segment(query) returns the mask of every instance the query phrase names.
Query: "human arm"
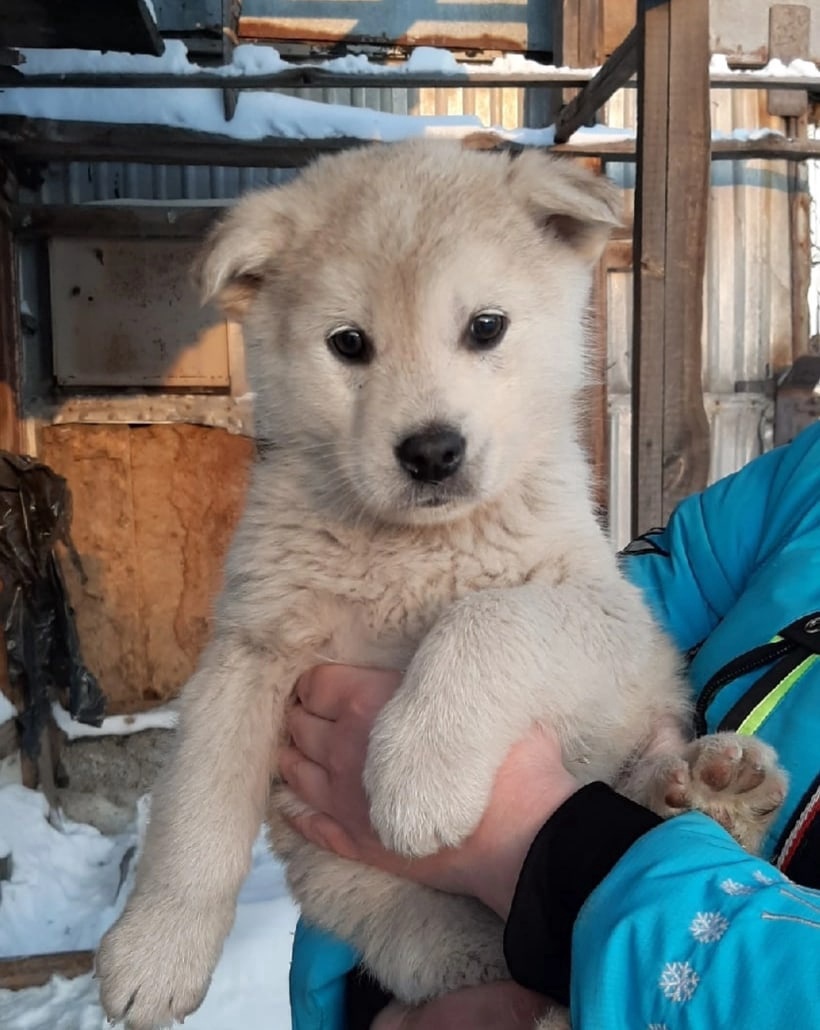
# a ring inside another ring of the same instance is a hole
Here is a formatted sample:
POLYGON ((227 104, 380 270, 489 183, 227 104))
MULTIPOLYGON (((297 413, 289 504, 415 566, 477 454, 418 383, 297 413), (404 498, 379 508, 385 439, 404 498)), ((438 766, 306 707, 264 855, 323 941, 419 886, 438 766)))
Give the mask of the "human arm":
MULTIPOLYGON (((358 783, 368 724, 375 712, 328 720, 322 755, 333 754, 333 770, 304 775, 316 763, 304 756, 296 761, 303 771, 294 775, 293 757, 285 759, 286 773, 307 802, 326 814, 307 817, 301 828, 316 842, 445 889, 470 890, 502 912, 509 908, 505 951, 512 974, 522 984, 560 999, 570 995, 570 953, 573 1024, 576 1030, 642 1025, 693 1026, 732 1025, 731 1020, 716 1020, 727 982, 733 984, 734 1025, 777 1025, 798 1007, 820 1004, 816 972, 820 946, 820 897, 793 887, 768 865, 744 853, 724 831, 701 815, 686 815, 666 823, 598 783, 569 794, 540 828, 528 825, 529 842, 518 852, 520 869, 503 891, 480 886, 493 849, 486 839, 473 851, 482 868, 471 868, 470 852, 475 846, 475 835, 460 849, 412 862, 380 852, 367 823, 367 801, 358 783), (814 928, 793 914, 771 919, 763 913, 776 906, 815 906, 814 928), (774 944, 779 954, 788 954, 800 980, 794 992, 777 989, 789 972, 769 955, 774 944), (631 988, 602 993, 599 985, 625 983, 631 988), (754 1015, 769 1005, 772 1019, 761 1024, 754 1015), (350 723, 359 722, 360 743, 351 740, 350 723), (326 815, 331 811, 348 824, 343 827, 326 815), (332 738, 337 734, 342 748, 337 751, 332 738), (761 876, 778 881, 767 887, 761 876), (351 819, 351 804, 360 807, 351 819), (517 892, 510 908, 511 889, 517 892)), ((532 786, 532 771, 523 766, 516 775, 513 761, 509 783, 494 791, 488 813, 476 834, 493 825, 492 811, 498 801, 500 826, 514 816, 518 798, 532 786)), ((394 1022, 408 1016, 394 1008, 379 1016, 373 1028, 424 1026, 424 1009, 413 1012, 414 1024, 394 1022)), ((297 735, 301 739, 309 712, 297 718, 297 735)), ((503 842, 500 868, 507 866, 503 842)))
POLYGON ((640 588, 658 621, 672 636, 682 653, 705 640, 743 592, 756 567, 792 533, 794 524, 815 504, 820 492, 820 422, 806 430, 790 444, 766 453, 737 472, 679 503, 664 529, 651 530, 631 543, 621 555, 622 569, 629 579, 640 588))

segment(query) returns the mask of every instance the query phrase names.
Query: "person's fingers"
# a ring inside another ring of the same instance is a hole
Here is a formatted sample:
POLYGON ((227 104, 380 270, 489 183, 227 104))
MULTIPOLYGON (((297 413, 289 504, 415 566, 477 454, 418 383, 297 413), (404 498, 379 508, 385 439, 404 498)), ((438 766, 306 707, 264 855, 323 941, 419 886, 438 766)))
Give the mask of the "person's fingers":
POLYGON ((334 732, 334 723, 311 713, 304 705, 298 704, 292 708, 288 714, 287 725, 294 745, 304 756, 321 766, 327 768, 327 760, 334 732))
POLYGON ((338 665, 320 665, 309 670, 301 676, 296 685, 296 697, 313 715, 329 720, 335 720, 349 709, 352 702, 374 712, 379 710, 393 694, 401 679, 401 674, 394 670, 389 670, 338 665))
POLYGON ((279 770, 283 779, 298 797, 312 808, 326 813, 331 807, 329 779, 326 770, 319 765, 305 757, 300 751, 292 747, 284 747, 279 754, 279 770))
POLYGON ((285 817, 292 827, 310 842, 323 849, 333 852, 341 857, 353 860, 359 859, 359 852, 351 839, 337 822, 326 814, 317 812, 285 817))

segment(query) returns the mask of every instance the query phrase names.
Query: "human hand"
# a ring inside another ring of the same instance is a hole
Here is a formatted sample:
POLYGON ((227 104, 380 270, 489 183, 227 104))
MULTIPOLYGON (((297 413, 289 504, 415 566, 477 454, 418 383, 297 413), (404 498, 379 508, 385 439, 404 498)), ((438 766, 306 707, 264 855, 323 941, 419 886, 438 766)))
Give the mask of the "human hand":
POLYGON ((379 1013, 372 1024, 372 1030, 519 1030, 531 1030, 549 1004, 544 997, 511 981, 501 981, 461 989, 442 996, 417 1007, 408 1007, 394 1001, 379 1013))
POLYGON ((580 785, 563 766, 559 743, 553 732, 538 727, 512 748, 497 774, 491 797, 479 826, 463 845, 420 859, 409 860, 386 850, 370 825, 368 801, 361 782, 369 736, 378 713, 399 686, 401 675, 392 671, 321 665, 303 676, 297 686, 297 703, 288 717, 292 743, 280 753, 280 772, 294 793, 314 811, 292 819, 294 827, 313 843, 339 855, 442 890, 475 896, 506 919, 523 860, 538 829, 580 785))

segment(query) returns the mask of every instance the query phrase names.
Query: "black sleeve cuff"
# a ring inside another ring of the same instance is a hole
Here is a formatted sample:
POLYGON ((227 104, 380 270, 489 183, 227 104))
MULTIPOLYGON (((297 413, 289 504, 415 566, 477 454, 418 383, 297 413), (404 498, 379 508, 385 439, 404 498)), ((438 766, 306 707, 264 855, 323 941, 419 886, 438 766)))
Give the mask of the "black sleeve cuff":
POLYGON ((565 1005, 569 1003, 571 943, 574 923, 587 898, 630 847, 644 834, 662 822, 661 818, 620 795, 603 783, 593 783, 578 790, 550 818, 533 841, 519 877, 504 935, 505 956, 512 976, 521 985, 546 995, 565 1005))
POLYGON ((347 973, 345 996, 345 1030, 369 1030, 378 1013, 388 1005, 392 997, 366 970, 362 965, 347 973))

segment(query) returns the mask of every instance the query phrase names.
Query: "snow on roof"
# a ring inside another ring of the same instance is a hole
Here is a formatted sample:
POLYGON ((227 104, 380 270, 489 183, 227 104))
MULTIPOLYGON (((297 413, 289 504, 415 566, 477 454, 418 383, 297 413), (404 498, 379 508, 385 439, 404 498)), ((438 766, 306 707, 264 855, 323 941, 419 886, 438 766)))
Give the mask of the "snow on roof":
MULTIPOLYGON (((527 145, 550 146, 554 141, 554 128, 507 130, 484 124, 477 115, 424 116, 395 114, 366 108, 326 103, 267 91, 241 92, 233 119, 225 120, 222 94, 217 84, 222 76, 272 74, 301 66, 285 60, 273 47, 249 44, 236 47, 231 64, 208 70, 191 62, 183 41, 169 40, 161 57, 84 51, 25 50, 24 74, 117 73, 158 73, 179 75, 181 84, 172 88, 8 88, 0 91, 0 114, 47 119, 123 125, 146 124, 179 128, 244 140, 349 138, 390 142, 414 136, 460 136, 479 129, 493 129, 503 138, 527 145), (205 73, 213 75, 215 88, 184 88, 185 76, 205 73)), ((336 73, 392 75, 431 74, 478 77, 485 73, 499 74, 568 71, 529 60, 519 55, 507 55, 483 66, 458 63, 449 51, 420 46, 406 62, 387 66, 357 54, 318 62, 312 66, 336 73)), ((632 130, 599 126, 577 130, 570 142, 630 140, 636 135, 632 130)), ((773 60, 758 74, 820 77, 820 71, 809 61, 793 61, 788 66, 773 60)), ((714 56, 710 68, 713 75, 749 74, 730 71, 725 58, 714 56)))
POLYGON ((256 44, 241 44, 234 49, 231 63, 217 67, 197 65, 189 60, 186 46, 182 40, 165 40, 165 52, 160 56, 79 50, 21 49, 25 62, 19 69, 23 74, 116 73, 134 73, 211 74, 216 81, 223 76, 269 74, 308 67, 335 73, 363 75, 393 75, 399 78, 408 74, 426 74, 479 77, 488 74, 522 74, 551 76, 558 72, 590 77, 597 69, 573 69, 543 64, 516 54, 504 55, 484 64, 458 62, 449 50, 429 47, 417 47, 406 61, 387 64, 371 60, 365 55, 352 55, 309 62, 296 63, 285 60, 274 47, 256 44))

